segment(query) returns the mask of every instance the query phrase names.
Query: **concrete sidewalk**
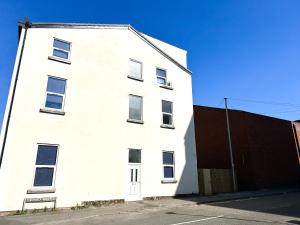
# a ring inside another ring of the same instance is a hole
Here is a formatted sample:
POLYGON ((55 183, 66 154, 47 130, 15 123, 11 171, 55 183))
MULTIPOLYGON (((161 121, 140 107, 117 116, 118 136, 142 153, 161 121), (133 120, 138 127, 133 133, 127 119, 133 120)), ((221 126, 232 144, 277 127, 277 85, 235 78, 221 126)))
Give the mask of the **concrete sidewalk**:
MULTIPOLYGON (((87 208, 71 210, 72 209, 58 209, 52 212, 46 212, 36 213, 35 216, 43 215, 47 215, 56 214, 57 216, 61 215, 63 218, 66 214, 69 216, 73 216, 85 214, 86 216, 93 215, 97 212, 97 215, 114 215, 132 213, 139 213, 153 211, 158 211, 170 208, 177 207, 192 205, 206 204, 216 202, 222 202, 235 200, 242 199, 262 197, 266 196, 281 195, 296 192, 300 192, 300 189, 295 188, 293 189, 286 189, 268 190, 252 191, 248 192, 226 193, 219 194, 208 196, 197 195, 185 197, 168 197, 157 200, 146 200, 134 202, 126 202, 123 204, 109 205, 111 206, 94 207, 92 206, 87 208)), ((34 215, 30 212, 20 216, 34 215)), ((2 216, 6 216, 3 213, 2 216)))

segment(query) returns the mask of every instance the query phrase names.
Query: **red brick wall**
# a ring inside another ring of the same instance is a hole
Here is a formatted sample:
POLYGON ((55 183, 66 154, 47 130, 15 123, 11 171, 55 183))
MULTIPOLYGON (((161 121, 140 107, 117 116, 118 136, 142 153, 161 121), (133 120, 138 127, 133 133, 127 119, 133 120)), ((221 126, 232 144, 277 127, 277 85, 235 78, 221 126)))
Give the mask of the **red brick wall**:
MULTIPOLYGON (((266 188, 296 184, 300 178, 300 170, 293 132, 291 122, 284 120, 236 110, 230 110, 229 113, 233 151, 239 189, 244 190, 266 188)), ((194 106, 194 114, 197 152, 198 168, 204 168, 227 169, 231 168, 228 141, 225 110, 214 108, 198 106, 194 106)))

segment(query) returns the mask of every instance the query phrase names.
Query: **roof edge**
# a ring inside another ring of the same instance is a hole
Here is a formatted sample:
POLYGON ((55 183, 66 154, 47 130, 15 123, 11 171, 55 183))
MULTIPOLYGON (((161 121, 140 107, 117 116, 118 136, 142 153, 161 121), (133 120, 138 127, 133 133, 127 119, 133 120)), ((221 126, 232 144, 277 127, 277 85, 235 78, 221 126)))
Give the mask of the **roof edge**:
MULTIPOLYGON (((235 109, 229 109, 228 107, 228 111, 241 113, 254 115, 257 116, 266 117, 275 119, 284 121, 293 122, 293 121, 285 119, 280 118, 267 115, 263 114, 256 113, 243 110, 235 109)), ((223 108, 215 107, 211 106, 197 105, 194 104, 193 107, 196 108, 203 108, 215 110, 224 111, 227 109, 223 108)))
POLYGON ((191 75, 192 75, 192 72, 188 69, 182 65, 176 60, 173 58, 168 54, 157 46, 146 37, 142 33, 138 31, 130 25, 129 29, 134 33, 138 35, 140 37, 146 42, 160 53, 163 55, 179 67, 186 72, 191 75))
MULTIPOLYGON (((157 51, 176 65, 183 70, 189 74, 192 75, 192 71, 191 71, 182 65, 164 51, 158 47, 140 32, 138 31, 129 24, 102 24, 82 23, 43 23, 38 22, 34 23, 30 23, 30 28, 73 28, 78 29, 87 28, 92 29, 105 28, 109 29, 120 28, 124 28, 129 30, 145 41, 145 42, 157 51)), ((25 26, 24 22, 18 22, 18 27, 24 28, 25 26)))
MULTIPOLYGON (((127 28, 131 26, 128 24, 100 24, 76 23, 56 23, 38 22, 32 22, 34 23, 30 23, 30 27, 33 28, 69 28, 67 27, 76 28, 92 28, 107 27, 107 28, 111 27, 115 28, 122 27, 127 28)), ((18 26, 24 27, 24 22, 20 21, 18 22, 18 26)))
MULTIPOLYGON (((157 46, 146 37, 144 35, 129 24, 94 24, 74 23, 50 23, 36 22, 34 23, 30 23, 30 28, 72 28, 79 29, 88 28, 92 29, 103 28, 111 29, 120 28, 124 28, 129 30, 145 41, 146 43, 156 50, 161 54, 172 62, 180 68, 192 76, 192 72, 188 69, 182 65, 168 54, 157 46)), ((18 22, 18 27, 24 28, 25 26, 24 22, 18 22)))

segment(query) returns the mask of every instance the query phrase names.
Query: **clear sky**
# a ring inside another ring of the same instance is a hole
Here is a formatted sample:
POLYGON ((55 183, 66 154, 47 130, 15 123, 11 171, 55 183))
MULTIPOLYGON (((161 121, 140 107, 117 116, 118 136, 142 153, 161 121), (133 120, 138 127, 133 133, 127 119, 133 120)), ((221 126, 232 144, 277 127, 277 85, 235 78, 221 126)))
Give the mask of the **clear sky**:
POLYGON ((179 1, 175 0, 129 1, 120 1, 112 0, 108 1, 94 0, 81 1, 71 0, 30 1, 22 0, 0 0, 0 123, 1 125, 17 48, 17 21, 22 19, 27 15, 32 22, 64 22, 130 24, 138 30, 188 51, 188 68, 193 71, 193 88, 194 104, 223 107, 222 98, 246 99, 251 101, 228 100, 230 107, 291 120, 300 119, 300 0, 209 0, 179 1))

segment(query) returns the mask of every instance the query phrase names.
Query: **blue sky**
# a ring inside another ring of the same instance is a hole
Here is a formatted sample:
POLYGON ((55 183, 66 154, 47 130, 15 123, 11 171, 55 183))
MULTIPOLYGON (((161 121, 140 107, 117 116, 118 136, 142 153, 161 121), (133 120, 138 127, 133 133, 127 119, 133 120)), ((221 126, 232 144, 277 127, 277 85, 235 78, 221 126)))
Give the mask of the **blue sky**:
POLYGON ((43 1, 31 1, 1 0, 0 5, 0 110, 0 123, 1 125, 17 48, 17 22, 27 15, 32 22, 68 22, 130 24, 140 31, 179 47, 186 49, 188 53, 188 68, 193 71, 193 95, 195 104, 223 107, 221 100, 225 97, 244 100, 229 100, 230 107, 291 120, 300 119, 300 0, 233 0, 157 1, 117 1, 113 0, 107 1, 94 0, 88 1, 61 0, 43 1))

